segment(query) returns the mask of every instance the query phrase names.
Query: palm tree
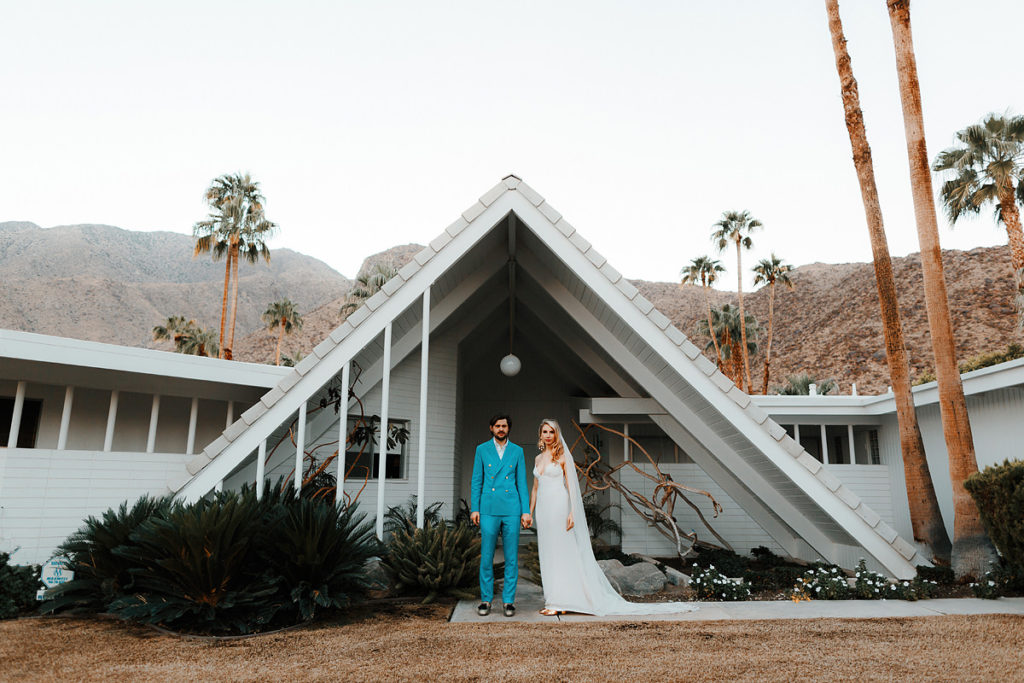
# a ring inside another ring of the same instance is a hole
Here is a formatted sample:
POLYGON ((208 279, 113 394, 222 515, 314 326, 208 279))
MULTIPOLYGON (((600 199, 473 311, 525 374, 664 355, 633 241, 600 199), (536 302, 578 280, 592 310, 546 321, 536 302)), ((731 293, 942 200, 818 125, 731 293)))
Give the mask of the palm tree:
POLYGON ((762 389, 762 394, 767 394, 769 378, 773 331, 773 323, 775 288, 777 282, 782 284, 791 290, 794 286, 789 276, 792 266, 784 262, 772 253, 769 258, 760 260, 753 270, 755 274, 754 285, 766 283, 770 286, 769 313, 767 342, 762 389))
POLYGON ((222 304, 221 325, 219 343, 223 357, 230 356, 233 343, 235 317, 237 312, 238 274, 238 256, 243 253, 248 261, 255 262, 260 255, 269 263, 270 255, 265 240, 269 238, 277 226, 265 218, 263 206, 265 199, 260 190, 258 182, 253 180, 249 174, 225 174, 215 179, 206 191, 204 196, 211 209, 207 219, 196 223, 192 228, 196 241, 194 256, 208 252, 212 253, 215 261, 226 254, 227 258, 222 304), (229 284, 233 278, 234 284, 232 299, 231 331, 228 345, 224 345, 227 314, 229 284))
POLYGON ((940 193, 949 218, 954 223, 964 215, 979 213, 983 205, 995 203, 996 219, 1006 227, 1015 279, 1018 328, 1024 327, 1024 234, 1017 202, 1024 204, 1024 116, 1001 116, 990 113, 982 122, 959 131, 956 135, 961 144, 943 151, 938 155, 933 166, 934 171, 949 171, 940 193))
POLYGON ((853 159, 861 191, 873 256, 887 360, 896 406, 913 534, 915 539, 928 544, 936 558, 945 563, 949 560, 951 545, 943 523, 926 458, 912 397, 908 363, 893 273, 874 175, 871 151, 866 136, 858 89, 844 35, 837 0, 825 0, 848 132, 853 152, 853 159))
POLYGON ((262 315, 262 319, 267 325, 268 330, 272 332, 277 331, 277 339, 275 357, 275 365, 281 365, 281 343, 283 336, 302 329, 303 320, 296 307, 295 303, 286 298, 272 303, 262 315))
MULTIPOLYGON (((722 359, 719 363, 719 369, 724 371, 739 386, 742 382, 743 373, 742 354, 739 350, 743 345, 750 354, 757 352, 757 338, 760 332, 759 325, 753 316, 745 313, 742 319, 738 308, 727 303, 720 308, 711 308, 710 321, 698 321, 696 330, 700 334, 708 335, 717 342, 721 350, 722 359), (747 338, 745 345, 743 338, 745 329, 747 338), (726 360, 731 367, 727 369, 725 365, 726 360), (741 324, 741 318, 746 324, 741 324)), ((705 349, 711 346, 710 342, 705 349)))
POLYGON ((183 316, 170 316, 164 324, 153 327, 153 339, 157 341, 166 340, 172 341, 176 352, 188 355, 209 356, 216 355, 218 350, 217 341, 213 333, 199 327, 194 319, 187 319, 183 316))
POLYGON ((776 388, 776 393, 780 395, 810 395, 810 385, 815 384, 817 395, 827 395, 836 389, 837 385, 834 379, 820 379, 808 373, 802 373, 786 376, 786 385, 776 388))
POLYGON ((366 300, 375 294, 391 279, 397 275, 398 270, 388 263, 377 263, 358 275, 347 295, 347 301, 341 307, 340 314, 345 315, 349 314, 358 308, 366 300))
MULTIPOLYGON (((925 138, 920 90, 910 23, 909 0, 887 0, 894 43, 917 230, 920 245, 926 309, 935 363, 940 409, 953 489, 954 509, 953 570, 959 576, 982 576, 995 556, 994 549, 986 533, 976 504, 963 485, 966 478, 978 470, 969 418, 957 363, 925 138)), ((1005 185, 997 191, 1011 207, 1015 198, 1005 185)))
MULTIPOLYGON (((717 280, 719 273, 725 270, 719 261, 707 256, 703 256, 692 259, 689 265, 681 270, 682 284, 700 284, 703 289, 706 303, 709 329, 713 329, 709 291, 711 287, 717 280)), ((716 354, 718 366, 722 365, 722 354, 716 337, 711 335, 716 354)))
POLYGON ((744 372, 742 379, 745 392, 752 393, 749 365, 749 355, 747 351, 746 331, 742 283, 741 249, 750 249, 752 245, 751 233, 762 227, 762 223, 751 216, 749 211, 724 211, 722 218, 713 225, 715 229, 712 234, 712 239, 717 245, 719 251, 723 251, 731 241, 735 244, 737 257, 737 270, 739 309, 739 318, 741 322, 742 342, 741 347, 742 365, 744 372))

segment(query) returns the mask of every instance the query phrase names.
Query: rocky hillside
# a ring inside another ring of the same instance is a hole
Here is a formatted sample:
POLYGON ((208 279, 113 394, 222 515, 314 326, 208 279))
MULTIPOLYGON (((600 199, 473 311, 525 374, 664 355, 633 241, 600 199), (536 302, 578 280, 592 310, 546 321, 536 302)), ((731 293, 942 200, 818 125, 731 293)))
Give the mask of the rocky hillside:
MULTIPOLYGON (((225 261, 214 262, 208 255, 192 259, 193 239, 187 235, 167 232, 136 232, 105 225, 75 225, 43 229, 33 223, 0 223, 0 280, 3 284, 3 295, 0 299, 0 327, 84 339, 136 346, 154 346, 150 330, 171 315, 180 314, 195 318, 203 327, 219 328, 225 261)), ((236 325, 236 340, 262 327, 259 316, 270 302, 286 296, 297 302, 302 310, 312 310, 347 290, 351 282, 319 260, 287 249, 274 249, 270 265, 240 263, 239 310, 236 325)))
MULTIPOLYGON (((150 329, 169 315, 181 313, 196 317, 206 327, 218 325, 223 281, 223 262, 191 258, 191 238, 175 233, 137 233, 107 226, 79 225, 44 230, 31 223, 0 223, 0 275, 4 296, 0 298, 0 327, 131 345, 152 346, 150 329)), ((872 264, 812 264, 802 266, 791 273, 795 288, 777 290, 771 386, 779 385, 787 374, 802 372, 837 380, 844 394, 855 381, 860 393, 880 393, 889 383, 872 264)), ((276 338, 263 329, 258 316, 268 303, 285 295, 297 301, 306 321, 302 331, 286 338, 281 349, 287 355, 306 354, 343 319, 339 312, 351 282, 318 260, 284 249, 277 249, 269 266, 243 264, 235 358, 257 362, 272 362, 276 338)), ((959 359, 1002 348, 1016 339, 1008 247, 943 252, 959 359)), ((932 367, 919 257, 915 255, 893 260, 913 376, 932 367)), ((662 282, 634 281, 640 291, 701 347, 709 341, 695 333, 696 322, 706 314, 702 288, 662 282)), ((423 247, 409 243, 367 258, 362 269, 381 261, 400 268, 423 247)), ((763 288, 745 296, 746 306, 767 332, 768 290, 763 288)), ((757 390, 761 390, 763 353, 752 357, 751 373, 757 390)), ((712 305, 737 302, 734 292, 712 290, 712 305)))

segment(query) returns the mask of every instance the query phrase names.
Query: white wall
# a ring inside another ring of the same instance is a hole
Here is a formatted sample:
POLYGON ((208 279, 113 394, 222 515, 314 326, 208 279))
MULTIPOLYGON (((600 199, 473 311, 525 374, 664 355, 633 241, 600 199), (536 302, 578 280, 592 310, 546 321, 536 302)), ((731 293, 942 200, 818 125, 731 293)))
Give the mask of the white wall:
POLYGON ((12 562, 22 564, 43 562, 51 557, 55 548, 80 527, 87 516, 98 515, 126 500, 132 502, 145 493, 165 492, 168 479, 179 474, 187 461, 188 456, 173 454, 118 453, 99 453, 91 451, 59 451, 44 449, 0 449, 0 549, 14 552, 12 562))

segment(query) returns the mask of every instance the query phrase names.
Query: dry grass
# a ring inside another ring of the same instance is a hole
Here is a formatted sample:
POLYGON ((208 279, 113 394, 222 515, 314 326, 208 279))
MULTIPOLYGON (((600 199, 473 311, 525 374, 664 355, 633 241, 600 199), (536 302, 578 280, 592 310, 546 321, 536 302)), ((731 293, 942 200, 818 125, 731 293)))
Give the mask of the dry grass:
POLYGON ((0 680, 124 680, 524 680, 544 677, 560 680, 836 680, 1024 680, 1020 666, 1024 643, 1024 616, 956 616, 875 620, 812 620, 681 623, 624 622, 601 624, 450 624, 445 621, 451 605, 418 606, 398 605, 354 615, 349 623, 312 627, 236 641, 202 641, 181 639, 113 621, 68 619, 29 619, 0 623, 0 680))

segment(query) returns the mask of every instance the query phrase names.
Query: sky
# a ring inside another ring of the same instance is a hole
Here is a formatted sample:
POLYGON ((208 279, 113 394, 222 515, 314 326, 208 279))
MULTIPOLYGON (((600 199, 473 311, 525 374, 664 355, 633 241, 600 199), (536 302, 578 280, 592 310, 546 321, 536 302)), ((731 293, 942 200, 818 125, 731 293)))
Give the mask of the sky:
MULTIPOLYGON (((268 218, 281 227, 271 244, 315 256, 351 278, 366 256, 398 244, 427 243, 504 176, 514 172, 538 191, 629 278, 672 281, 692 257, 717 253, 708 235, 724 210, 748 210, 765 225, 744 260, 744 271, 772 251, 792 265, 870 261, 868 236, 848 139, 823 0, 684 2, 680 1, 360 2, 39 2, 7 3, 0 32, 0 221, 24 220, 46 227, 83 222, 186 233, 207 214, 202 192, 218 174, 249 171, 262 185, 268 218)), ((962 0, 914 0, 912 18, 930 159, 955 142, 954 133, 991 112, 1024 113, 1024 90, 1019 77, 1019 45, 1024 6, 1019 0, 974 0, 966 17, 962 0)), ((891 33, 884 0, 846 0, 839 3, 861 97, 891 253, 901 256, 918 250, 891 33)), ((987 212, 952 229, 940 214, 940 236, 945 249, 1005 244, 1006 236, 987 212)), ((736 288, 735 252, 723 253, 723 288, 736 288)))

